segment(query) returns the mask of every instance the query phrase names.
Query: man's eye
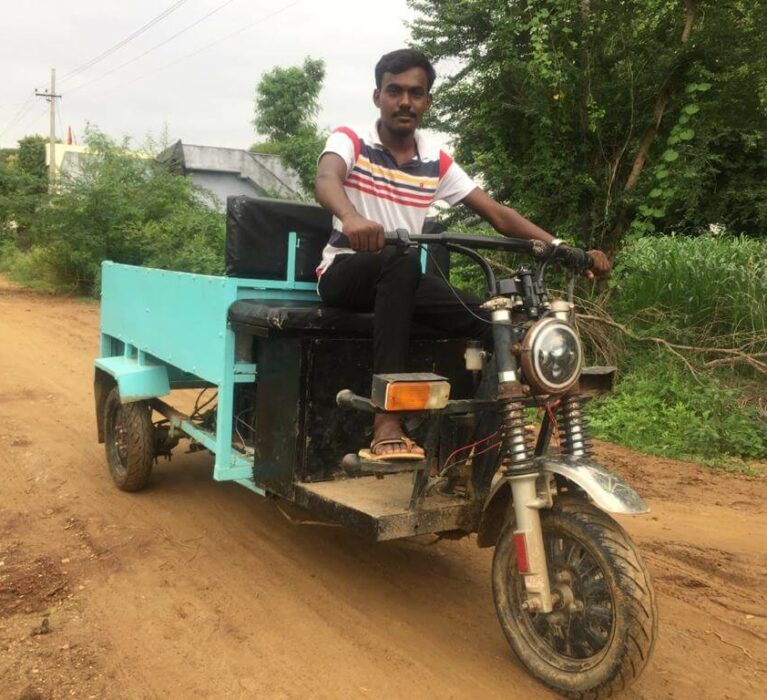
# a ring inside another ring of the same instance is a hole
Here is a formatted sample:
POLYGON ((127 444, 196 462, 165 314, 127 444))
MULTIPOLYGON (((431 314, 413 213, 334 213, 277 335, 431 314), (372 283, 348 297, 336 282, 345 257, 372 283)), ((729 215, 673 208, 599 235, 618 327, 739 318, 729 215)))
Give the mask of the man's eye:
POLYGON ((388 88, 387 89, 387 93, 390 95, 395 96, 401 94, 402 90, 399 88, 394 87, 390 87, 388 88))

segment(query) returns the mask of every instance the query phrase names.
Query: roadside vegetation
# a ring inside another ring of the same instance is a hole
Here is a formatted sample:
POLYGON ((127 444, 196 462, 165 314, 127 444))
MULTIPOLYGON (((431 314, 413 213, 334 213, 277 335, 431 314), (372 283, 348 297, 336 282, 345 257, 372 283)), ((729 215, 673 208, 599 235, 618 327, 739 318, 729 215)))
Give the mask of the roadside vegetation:
MULTIPOLYGON (((62 292, 98 295, 100 263, 105 260, 209 274, 223 273, 224 216, 213 209, 210 195, 186 178, 175 176, 152 158, 130 152, 127 141, 118 142, 92 129, 85 138, 91 155, 81 159, 77 170, 63 175, 56 195, 47 194, 44 157, 28 172, 12 157, 0 166, 0 212, 6 214, 0 224, 0 269, 17 281, 62 292)), ((42 142, 35 142, 40 150, 44 148, 42 142)))
MULTIPOLYGON (((700 459, 712 464, 748 471, 748 462, 767 460, 767 144, 767 55, 763 50, 767 3, 719 3, 712 0, 638 0, 616 4, 577 0, 411 0, 416 16, 411 28, 413 44, 435 58, 439 75, 430 125, 451 135, 456 158, 496 197, 575 245, 603 248, 613 255, 616 267, 608 283, 578 285, 582 327, 592 362, 621 368, 616 392, 589 407, 596 436, 662 456, 700 459)), ((0 152, 0 270, 17 280, 62 291, 97 295, 99 265, 103 259, 214 274, 223 270, 224 217, 206 205, 207 194, 148 158, 136 158, 126 146, 94 130, 87 137, 93 156, 63 179, 56 194, 48 194, 42 137, 26 137, 14 151, 0 152)), ((307 57, 301 66, 275 67, 261 77, 255 89, 254 118, 258 141, 250 149, 277 154, 299 173, 308 192, 324 135, 316 123, 325 71, 323 60, 307 57)), ((477 273, 456 260, 450 272, 454 283, 470 288, 478 286, 477 273)), ((445 218, 450 230, 481 231, 477 221, 456 210, 445 218)), ((499 269, 509 269, 510 261, 497 259, 499 269)))

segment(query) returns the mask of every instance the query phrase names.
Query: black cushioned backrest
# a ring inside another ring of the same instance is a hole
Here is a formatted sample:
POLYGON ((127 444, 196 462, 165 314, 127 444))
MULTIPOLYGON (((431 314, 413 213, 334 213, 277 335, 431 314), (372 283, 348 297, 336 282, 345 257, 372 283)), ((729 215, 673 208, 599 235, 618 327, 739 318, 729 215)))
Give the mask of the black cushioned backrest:
MULTIPOLYGON (((242 196, 229 196, 227 200, 226 245, 226 272, 228 276, 274 280, 282 280, 286 278, 288 235, 292 230, 299 237, 296 258, 295 280, 315 282, 317 278, 315 271, 321 260, 323 247, 327 244, 332 228, 332 215, 319 205, 292 201, 242 196)), ((449 253, 443 246, 431 245, 426 270, 428 274, 439 274, 435 268, 435 262, 445 276, 449 278, 449 253)), ((444 231, 444 227, 436 221, 427 219, 422 233, 436 233, 444 231)))
POLYGON ((322 251, 330 236, 332 221, 330 213, 317 205, 298 202, 242 196, 231 196, 227 200, 226 247, 226 274, 230 276, 265 279, 286 279, 288 232, 297 232, 299 242, 296 258, 295 280, 316 282, 315 270, 320 261, 322 251))

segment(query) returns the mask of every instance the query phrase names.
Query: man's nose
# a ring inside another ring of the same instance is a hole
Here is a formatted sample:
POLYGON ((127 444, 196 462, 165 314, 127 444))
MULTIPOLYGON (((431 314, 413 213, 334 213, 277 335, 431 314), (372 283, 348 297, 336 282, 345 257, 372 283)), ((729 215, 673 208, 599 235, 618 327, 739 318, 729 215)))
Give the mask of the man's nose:
POLYGON ((411 97, 409 91, 403 91, 400 96, 399 105, 402 106, 409 106, 411 103, 411 97))

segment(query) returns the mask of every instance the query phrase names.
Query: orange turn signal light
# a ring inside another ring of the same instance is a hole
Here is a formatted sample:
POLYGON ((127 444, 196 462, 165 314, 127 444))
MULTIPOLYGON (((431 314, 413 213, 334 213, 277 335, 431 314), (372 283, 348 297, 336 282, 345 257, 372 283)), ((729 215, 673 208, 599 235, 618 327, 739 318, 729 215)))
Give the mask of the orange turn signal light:
POLYGON ((436 410, 444 408, 448 404, 450 393, 450 384, 446 379, 437 375, 419 375, 378 375, 374 377, 373 404, 386 411, 405 411, 436 410))

